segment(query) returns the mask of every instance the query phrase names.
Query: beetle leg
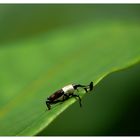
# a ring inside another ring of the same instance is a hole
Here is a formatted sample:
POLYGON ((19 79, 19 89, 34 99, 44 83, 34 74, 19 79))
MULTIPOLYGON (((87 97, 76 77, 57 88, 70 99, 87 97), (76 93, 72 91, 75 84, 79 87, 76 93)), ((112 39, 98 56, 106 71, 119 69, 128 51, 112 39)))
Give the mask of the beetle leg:
POLYGON ((51 108, 51 104, 50 106, 51 102, 50 101, 46 101, 46 104, 49 111, 51 108))
POLYGON ((89 86, 90 88, 90 92, 93 88, 93 82, 91 82, 89 86))
POLYGON ((87 89, 88 88, 84 88, 85 91, 88 92, 87 89))
POLYGON ((63 101, 67 100, 69 97, 68 95, 64 93, 63 96, 63 101))
POLYGON ((49 111, 51 109, 51 105, 54 104, 61 102, 63 102, 63 100, 58 100, 54 101, 46 101, 46 105, 47 105, 49 111))
POLYGON ((79 101, 80 107, 82 107, 81 99, 79 95, 73 94, 72 93, 72 97, 78 97, 79 101))

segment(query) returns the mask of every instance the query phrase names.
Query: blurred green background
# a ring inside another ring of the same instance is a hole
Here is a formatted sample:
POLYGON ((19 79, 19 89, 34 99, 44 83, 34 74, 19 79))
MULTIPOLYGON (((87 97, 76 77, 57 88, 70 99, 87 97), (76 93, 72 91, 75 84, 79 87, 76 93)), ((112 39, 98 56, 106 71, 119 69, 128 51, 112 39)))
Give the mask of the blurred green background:
MULTIPOLYGON (((140 80, 140 65, 137 65, 126 70, 111 74, 98 84, 90 95, 85 96, 83 99, 83 109, 79 108, 79 106, 77 102, 69 108, 62 114, 47 128, 37 135, 140 135, 140 109, 140 96, 139 94, 140 90, 139 86, 140 80)), ((89 23, 95 21, 96 24, 104 23, 104 21, 119 21, 139 23, 140 19, 140 4, 123 4, 121 5, 117 4, 111 5, 113 4, 93 4, 89 5, 77 4, 73 5, 71 4, 67 5, 63 4, 55 5, 47 4, 41 5, 32 5, 34 4, 26 5, 24 4, 20 5, 18 4, 8 5, 0 4, 0 44, 1 52, 3 47, 10 46, 9 44, 20 42, 27 40, 46 33, 50 33, 54 31, 64 29, 72 26, 79 25, 85 23, 89 23)), ((16 87, 12 87, 14 92, 16 87)), ((10 100, 10 93, 8 97, 10 100)), ((24 85, 27 83, 21 83, 24 85)), ((3 104, 1 101, 0 105, 3 104)))
POLYGON ((55 5, 47 4, 42 5, 34 4, 26 5, 24 4, 20 5, 16 4, 10 5, 2 5, 1 3, 0 8, 0 44, 5 43, 10 41, 14 41, 20 39, 26 38, 44 33, 49 32, 53 30, 67 26, 71 26, 76 24, 79 25, 83 23, 83 22, 87 23, 91 21, 99 22, 100 23, 108 20, 111 21, 123 20, 124 21, 136 21, 140 19, 140 5, 138 4, 120 4, 122 5, 117 4, 111 5, 113 4, 85 4, 87 5, 81 4, 74 4, 76 5, 68 4, 70 5, 63 4, 55 5))

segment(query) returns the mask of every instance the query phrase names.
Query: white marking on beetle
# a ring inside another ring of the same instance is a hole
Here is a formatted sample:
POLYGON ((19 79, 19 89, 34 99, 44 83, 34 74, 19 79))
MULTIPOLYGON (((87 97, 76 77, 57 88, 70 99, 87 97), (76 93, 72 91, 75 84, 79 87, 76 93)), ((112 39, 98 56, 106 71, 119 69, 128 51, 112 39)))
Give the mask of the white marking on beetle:
POLYGON ((64 87, 61 89, 65 92, 63 93, 69 94, 74 93, 74 89, 73 85, 68 85, 64 87))

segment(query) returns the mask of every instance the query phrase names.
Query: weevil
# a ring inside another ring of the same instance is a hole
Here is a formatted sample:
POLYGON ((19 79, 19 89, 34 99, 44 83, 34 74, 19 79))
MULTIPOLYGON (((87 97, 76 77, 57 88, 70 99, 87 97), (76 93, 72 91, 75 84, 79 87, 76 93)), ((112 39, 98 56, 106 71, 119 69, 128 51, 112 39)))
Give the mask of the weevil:
POLYGON ((49 111, 51 109, 51 105, 54 104, 61 102, 63 102, 67 100, 72 97, 77 97, 79 100, 80 108, 82 105, 80 96, 74 93, 77 89, 78 92, 78 88, 82 88, 84 89, 86 93, 92 90, 93 88, 93 82, 90 83, 90 84, 86 86, 86 85, 75 84, 71 84, 66 86, 59 90, 58 90, 52 94, 52 95, 48 97, 46 101, 46 105, 49 111))

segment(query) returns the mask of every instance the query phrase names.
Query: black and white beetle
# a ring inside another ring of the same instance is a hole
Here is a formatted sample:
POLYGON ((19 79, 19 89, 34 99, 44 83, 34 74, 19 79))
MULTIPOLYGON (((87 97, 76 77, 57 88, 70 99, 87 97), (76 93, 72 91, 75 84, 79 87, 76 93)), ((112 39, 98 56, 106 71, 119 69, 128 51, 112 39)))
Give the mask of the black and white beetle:
POLYGON ((93 88, 93 82, 92 82, 88 85, 87 86, 78 84, 79 85, 73 85, 75 84, 68 85, 59 90, 55 92, 50 96, 48 97, 46 103, 48 110, 52 109, 51 108, 51 105, 54 104, 58 103, 59 102, 63 102, 71 97, 78 97, 79 101, 80 107, 82 106, 81 101, 81 99, 79 95, 75 94, 74 95, 75 90, 78 90, 78 88, 82 88, 86 91, 85 92, 91 91, 93 88))

